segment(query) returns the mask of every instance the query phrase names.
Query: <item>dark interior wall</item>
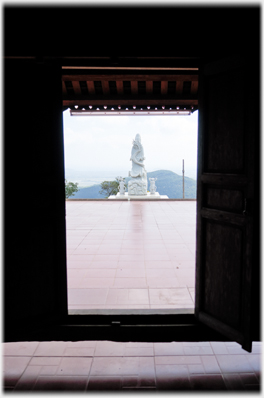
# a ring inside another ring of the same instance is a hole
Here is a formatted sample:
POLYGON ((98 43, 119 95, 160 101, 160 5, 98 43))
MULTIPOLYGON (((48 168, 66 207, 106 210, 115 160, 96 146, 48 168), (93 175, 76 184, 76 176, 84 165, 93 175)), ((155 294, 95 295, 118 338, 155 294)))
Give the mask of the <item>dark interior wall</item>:
POLYGON ((207 6, 158 5, 142 6, 125 5, 121 7, 117 5, 99 6, 65 6, 14 6, 10 5, 4 7, 4 39, 5 55, 36 56, 85 56, 118 57, 122 56, 139 57, 145 56, 201 57, 210 59, 250 50, 254 51, 256 47, 259 33, 259 6, 214 6, 213 2, 207 6))
POLYGON ((4 106, 4 158, 5 172, 4 193, 5 251, 4 256, 5 266, 4 281, 6 326, 12 321, 26 320, 35 317, 43 320, 50 315, 59 316, 60 311, 67 311, 66 297, 65 256, 65 227, 64 170, 63 145, 61 87, 60 69, 58 66, 33 62, 19 62, 11 60, 5 63, 4 76, 5 99, 4 106))

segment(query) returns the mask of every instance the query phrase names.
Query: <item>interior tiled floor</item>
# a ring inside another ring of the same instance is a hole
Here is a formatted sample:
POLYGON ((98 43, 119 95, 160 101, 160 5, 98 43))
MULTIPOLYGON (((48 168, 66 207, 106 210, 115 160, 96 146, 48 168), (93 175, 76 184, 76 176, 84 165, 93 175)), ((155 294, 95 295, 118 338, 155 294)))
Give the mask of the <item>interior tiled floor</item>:
POLYGON ((76 201, 66 201, 67 255, 68 289, 68 310, 85 309, 155 309, 194 308, 195 267, 196 215, 196 201, 76 201))
POLYGON ((9 343, 3 344, 4 358, 3 367, 4 373, 3 384, 5 391, 81 391, 100 390, 145 391, 152 392, 164 390, 182 390, 199 391, 211 390, 218 391, 222 390, 237 391, 260 391, 261 352, 261 342, 253 342, 253 350, 250 354, 243 350, 236 342, 208 342, 192 343, 188 342, 154 343, 121 343, 106 341, 85 341, 83 342, 31 342, 9 343))

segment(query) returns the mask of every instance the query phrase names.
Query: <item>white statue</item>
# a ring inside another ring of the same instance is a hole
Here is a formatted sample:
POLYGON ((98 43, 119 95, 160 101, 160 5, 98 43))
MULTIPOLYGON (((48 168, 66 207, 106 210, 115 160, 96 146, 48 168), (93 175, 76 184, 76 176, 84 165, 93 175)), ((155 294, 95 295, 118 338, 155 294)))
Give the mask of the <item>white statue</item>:
POLYGON ((156 188, 155 181, 158 179, 156 178, 149 178, 150 184, 150 194, 155 194, 156 192, 157 186, 156 188))
POLYGON ((125 191, 126 187, 125 186, 125 182, 123 177, 117 177, 117 179, 119 182, 119 191, 120 195, 125 195, 125 191))
POLYGON ((133 141, 133 145, 131 153, 132 169, 129 173, 129 176, 133 178, 128 182, 128 195, 136 195, 138 196, 143 195, 147 195, 147 173, 145 169, 143 161, 145 160, 143 147, 141 143, 141 137, 138 133, 133 141))

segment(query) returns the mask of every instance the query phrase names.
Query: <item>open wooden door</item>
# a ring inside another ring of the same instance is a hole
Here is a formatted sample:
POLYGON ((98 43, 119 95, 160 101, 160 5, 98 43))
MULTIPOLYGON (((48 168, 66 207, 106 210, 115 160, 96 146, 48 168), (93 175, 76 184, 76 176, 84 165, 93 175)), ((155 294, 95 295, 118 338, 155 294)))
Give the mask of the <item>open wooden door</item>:
POLYGON ((258 138, 258 106, 256 94, 258 78, 258 70, 249 76, 254 80, 248 79, 249 70, 244 59, 234 57, 205 65, 201 70, 199 85, 199 114, 197 211, 196 306, 195 313, 199 321, 220 332, 230 340, 240 343, 244 349, 251 351, 252 335, 252 291, 254 287, 252 281, 255 266, 253 256, 254 232, 257 215, 255 177, 257 166, 258 138))
POLYGON ((4 134, 5 180, 4 189, 5 213, 4 278, 3 282, 4 294, 4 342, 12 341, 49 339, 49 333, 67 314, 66 244, 65 233, 65 199, 61 83, 61 70, 60 65, 28 57, 29 59, 16 60, 10 59, 5 61, 4 134), (22 97, 16 103, 16 94, 18 86, 22 97))

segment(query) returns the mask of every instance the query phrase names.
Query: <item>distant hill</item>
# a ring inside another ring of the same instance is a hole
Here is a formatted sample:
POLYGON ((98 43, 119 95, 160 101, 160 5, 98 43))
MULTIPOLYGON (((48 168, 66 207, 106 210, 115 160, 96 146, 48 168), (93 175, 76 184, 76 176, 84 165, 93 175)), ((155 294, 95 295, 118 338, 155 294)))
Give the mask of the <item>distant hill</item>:
MULTIPOLYGON (((182 176, 168 170, 160 170, 156 171, 147 173, 148 178, 157 178, 156 184, 158 192, 162 195, 167 195, 171 199, 180 199, 183 197, 182 192, 182 176)), ((81 188, 75 195, 69 198, 82 199, 103 199, 105 195, 98 194, 101 188, 100 184, 85 188, 81 188)), ((185 199, 196 199, 196 180, 187 177, 184 178, 185 192, 185 199)), ((132 178, 125 178, 126 182, 127 182, 132 178)), ((148 182, 149 185, 149 179, 148 182)))

